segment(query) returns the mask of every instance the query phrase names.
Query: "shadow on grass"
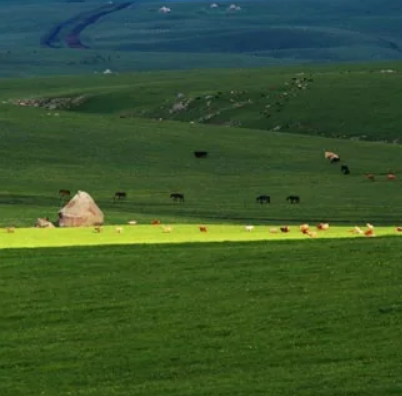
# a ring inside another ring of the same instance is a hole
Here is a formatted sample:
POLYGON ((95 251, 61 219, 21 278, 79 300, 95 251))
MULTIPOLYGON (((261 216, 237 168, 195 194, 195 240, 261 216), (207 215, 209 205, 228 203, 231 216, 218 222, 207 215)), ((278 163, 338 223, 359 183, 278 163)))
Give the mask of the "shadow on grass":
POLYGON ((42 196, 34 195, 10 194, 0 194, 0 205, 29 205, 49 207, 50 206, 57 207, 64 204, 68 200, 61 200, 57 197, 42 196))
MULTIPOLYGON (((213 210, 197 205, 193 202, 188 203, 162 202, 146 202, 122 201, 114 203, 112 200, 95 200, 103 212, 117 212, 123 215, 128 214, 139 213, 143 215, 156 216, 172 216, 183 219, 186 224, 189 220, 200 221, 201 220, 206 221, 232 223, 242 223, 279 224, 299 224, 307 222, 314 223, 327 222, 342 225, 361 225, 368 221, 374 225, 395 226, 401 225, 396 220, 392 214, 386 215, 382 214, 372 213, 368 220, 344 218, 335 216, 319 217, 307 217, 303 214, 303 210, 291 217, 284 217, 272 213, 268 214, 261 207, 261 212, 257 214, 253 211, 249 216, 242 214, 237 216, 235 207, 231 208, 226 206, 221 208, 219 207, 213 210)), ((55 197, 35 195, 13 194, 3 194, 0 194, 0 205, 7 206, 21 206, 45 208, 53 211, 56 216, 57 211, 67 203, 70 199, 61 199, 55 195, 55 197)))

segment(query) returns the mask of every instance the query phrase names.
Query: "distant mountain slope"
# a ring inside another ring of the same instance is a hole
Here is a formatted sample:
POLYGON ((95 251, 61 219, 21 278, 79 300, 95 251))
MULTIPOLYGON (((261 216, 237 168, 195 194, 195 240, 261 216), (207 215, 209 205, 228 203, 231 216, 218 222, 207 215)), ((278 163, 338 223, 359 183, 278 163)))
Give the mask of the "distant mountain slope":
POLYGON ((393 0, 384 3, 377 0, 347 2, 343 0, 271 0, 267 1, 247 0, 217 2, 220 7, 210 8, 212 2, 196 1, 168 1, 170 12, 161 12, 162 2, 137 0, 131 2, 117 1, 110 5, 102 1, 87 0, 83 2, 23 1, 2 2, 0 34, 2 38, 0 45, 0 76, 19 75, 70 74, 99 71, 109 68, 120 71, 162 69, 181 69, 198 67, 259 66, 286 64, 326 63, 356 61, 397 60, 402 59, 402 40, 400 27, 402 23, 402 2, 393 0), (100 7, 119 10, 119 12, 96 14, 100 7), (41 44, 50 43, 54 48, 41 48, 41 44), (238 9, 229 9, 230 4, 235 3, 238 9), (119 8, 126 4, 131 3, 127 8, 119 8))

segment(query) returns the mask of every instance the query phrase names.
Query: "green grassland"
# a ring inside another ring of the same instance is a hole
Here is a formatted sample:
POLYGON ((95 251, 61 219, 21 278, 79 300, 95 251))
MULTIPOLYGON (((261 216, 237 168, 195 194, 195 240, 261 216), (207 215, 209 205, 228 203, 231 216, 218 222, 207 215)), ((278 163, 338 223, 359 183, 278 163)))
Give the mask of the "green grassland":
POLYGON ((1 322, 1 341, 0 392, 2 396, 133 395, 178 395, 183 396, 228 395, 396 395, 402 391, 400 354, 401 344, 402 306, 400 301, 401 257, 400 241, 392 238, 342 240, 234 243, 201 244, 47 249, 27 250, 2 250, 0 264, 2 291, 0 302, 1 322))
POLYGON ((348 65, 341 67, 301 67, 221 71, 168 72, 4 80, 0 92, 0 349, 0 396, 135 395, 229 396, 236 395, 394 395, 402 392, 401 365, 400 237, 394 227, 402 225, 401 145, 389 142, 399 140, 400 64, 348 65), (30 229, 38 216, 54 219, 63 203, 57 195, 60 188, 88 191, 105 213, 106 223, 101 234, 92 229, 30 229), (261 108, 284 97, 293 78, 314 79, 267 120, 260 117, 261 108), (21 100, 73 98, 84 96, 83 104, 64 109, 16 105, 21 100), (197 122, 206 112, 206 96, 214 96, 222 93, 213 105, 229 107, 218 122, 197 122), (305 222, 313 226, 327 220, 331 227, 311 238, 299 232, 298 225, 305 222), (169 111, 182 93, 185 99, 195 98, 187 112, 175 114, 169 111), (352 226, 364 227, 367 222, 374 224, 377 237, 370 238, 350 233, 352 226), (339 152, 342 163, 330 164, 324 157, 324 150, 339 152), (149 223, 155 218, 173 227, 171 234, 149 223), (113 203, 112 196, 120 189, 128 193, 127 201, 113 203), (254 199, 261 194, 271 194, 272 204, 258 205, 254 199), (290 225, 290 234, 270 233, 271 226, 290 225), (184 192, 185 203, 171 202, 170 192, 184 192), (291 205, 284 200, 290 194, 300 195, 302 203, 291 205), (209 151, 206 159, 195 159, 194 150, 209 151), (347 163, 352 173, 346 176, 340 173, 340 166, 347 163), (396 172, 397 181, 386 180, 388 171, 396 172), (365 173, 375 173, 376 182, 367 181, 365 173), (200 233, 198 225, 207 223, 208 233, 200 233), (231 106, 251 98, 250 106, 231 106), (252 232, 245 231, 245 224, 256 225, 252 232), (123 233, 116 233, 116 225, 123 225, 123 233), (381 73, 381 69, 393 69, 394 73, 381 73), (11 234, 4 227, 17 227, 11 234), (133 219, 138 225, 127 225, 133 219))
MULTIPOLYGON (((5 81, 1 96, 1 134, 0 161, 3 171, 1 177, 0 226, 31 226, 37 217, 48 216, 54 220, 62 203, 58 197, 59 188, 88 191, 105 211, 108 224, 124 224, 133 219, 145 224, 157 217, 163 222, 192 223, 207 222, 268 223, 326 221, 338 223, 372 222, 392 226, 400 222, 402 211, 400 207, 401 181, 389 182, 386 178, 387 172, 401 173, 399 145, 380 142, 372 143, 346 139, 333 139, 296 133, 305 131, 289 127, 291 134, 271 131, 285 119, 291 127, 303 119, 304 125, 316 126, 321 135, 366 136, 373 139, 396 140, 399 136, 399 73, 386 74, 365 72, 342 73, 338 69, 315 71, 312 87, 289 101, 266 130, 261 130, 154 119, 174 103, 178 91, 190 96, 210 94, 223 88, 228 96, 232 90, 278 96, 295 73, 291 69, 269 73, 262 69, 225 72, 152 73, 128 75, 94 76, 90 78, 55 78, 5 81), (73 96, 88 94, 89 100, 80 108, 65 111, 17 106, 11 103, 19 98, 73 96), (330 164, 324 158, 324 149, 338 152, 351 170, 351 175, 342 176, 339 164, 330 164), (173 203, 169 198, 170 192, 183 192, 186 198, 185 204, 173 203), (261 194, 269 194, 272 198, 272 205, 257 205, 254 199, 261 194), (112 196, 121 189, 129 194, 126 202, 112 203, 112 196), (301 205, 289 205, 284 199, 291 194, 301 195, 301 205), (206 160, 195 159, 193 150, 207 150, 210 154, 206 160), (375 173, 378 179, 373 183, 364 178, 366 173, 375 173), (121 112, 131 108, 134 115, 120 119, 121 112), (141 112, 150 119, 136 117, 141 112), (157 111, 155 103, 163 104, 157 111)), ((250 109, 239 108, 230 112, 232 116, 258 126, 258 105, 250 109)))
MULTIPOLYGON (((400 26, 402 18, 402 7, 400 1, 388 0, 386 8, 380 0, 369 0, 359 3, 341 0, 313 0, 302 2, 297 0, 243 1, 235 2, 242 7, 239 12, 227 12, 230 1, 220 2, 221 7, 214 9, 209 8, 211 2, 199 1, 169 2, 170 15, 157 12, 162 3, 154 1, 134 1, 132 7, 103 16, 98 22, 87 27, 81 34, 82 42, 92 49, 86 50, 64 48, 52 49, 41 47, 40 40, 57 25, 82 13, 87 13, 106 3, 99 0, 89 0, 78 2, 40 0, 34 1, 6 1, 1 2, 0 18, 3 22, 0 27, 0 76, 33 76, 55 74, 70 74, 99 72, 109 68, 120 72, 137 70, 178 69, 213 67, 256 67, 275 65, 391 60, 399 60, 402 56, 402 42, 400 36, 400 26)), ((69 25, 61 30, 68 31, 73 25, 69 25)))

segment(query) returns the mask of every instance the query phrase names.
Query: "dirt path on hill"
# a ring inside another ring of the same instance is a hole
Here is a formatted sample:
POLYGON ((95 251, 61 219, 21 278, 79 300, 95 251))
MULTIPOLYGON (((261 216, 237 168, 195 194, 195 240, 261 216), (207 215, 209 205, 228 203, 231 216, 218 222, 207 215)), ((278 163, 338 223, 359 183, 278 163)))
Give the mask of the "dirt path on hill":
POLYGON ((60 48, 64 45, 69 48, 87 49, 91 48, 81 42, 80 35, 89 25, 96 23, 99 19, 108 14, 125 9, 132 5, 132 2, 125 2, 118 4, 108 4, 97 8, 88 12, 83 12, 65 21, 59 23, 42 36, 40 42, 41 46, 49 48, 60 48))

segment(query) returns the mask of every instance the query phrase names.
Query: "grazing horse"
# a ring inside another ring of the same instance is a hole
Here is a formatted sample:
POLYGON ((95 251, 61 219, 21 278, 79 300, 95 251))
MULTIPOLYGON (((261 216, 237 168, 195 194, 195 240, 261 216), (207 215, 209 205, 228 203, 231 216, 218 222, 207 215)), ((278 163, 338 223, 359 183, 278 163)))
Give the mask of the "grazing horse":
POLYGON ((348 166, 346 165, 342 165, 341 168, 341 172, 345 175, 346 175, 350 174, 350 170, 348 166))
POLYGON ((114 196, 114 203, 117 199, 118 200, 126 199, 127 195, 127 193, 125 192, 116 192, 114 196))
POLYGON ((59 192, 59 196, 62 198, 66 197, 70 197, 71 195, 71 194, 70 190, 64 189, 60 189, 59 192))
POLYGON ((256 198, 256 202, 262 204, 267 203, 271 203, 270 196, 266 195, 261 195, 256 198))
POLYGON ((286 201, 290 202, 292 204, 296 203, 300 203, 300 197, 295 195, 291 195, 286 198, 286 201))
POLYGON ((194 154, 196 158, 206 158, 208 154, 208 152, 204 151, 194 151, 194 154))
POLYGON ((368 180, 375 181, 375 176, 372 174, 366 174, 366 176, 365 176, 368 180))
POLYGON ((170 193, 170 198, 173 199, 174 202, 184 202, 184 195, 180 193, 172 193, 171 195, 170 193))

